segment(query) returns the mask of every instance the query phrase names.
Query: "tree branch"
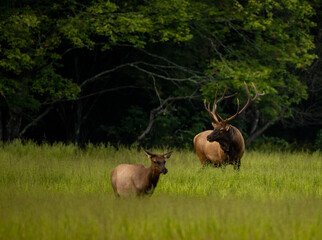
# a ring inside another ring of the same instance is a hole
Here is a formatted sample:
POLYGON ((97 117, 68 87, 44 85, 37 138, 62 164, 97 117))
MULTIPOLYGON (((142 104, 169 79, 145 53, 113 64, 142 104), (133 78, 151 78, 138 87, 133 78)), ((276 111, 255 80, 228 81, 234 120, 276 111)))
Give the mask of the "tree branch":
POLYGON ((84 81, 80 86, 80 88, 82 88, 87 84, 93 81, 94 81, 99 78, 102 77, 102 76, 115 71, 122 68, 129 66, 132 66, 140 62, 134 62, 132 63, 128 63, 122 64, 110 69, 103 71, 98 74, 97 74, 94 76, 84 81))
POLYGON ((273 121, 269 121, 271 122, 267 122, 263 127, 259 128, 252 134, 248 137, 246 141, 246 145, 248 145, 263 133, 267 128, 273 124, 273 121))
POLYGON ((104 89, 100 91, 92 93, 87 95, 81 96, 75 99, 61 99, 50 102, 45 102, 41 104, 44 105, 51 105, 60 102, 64 102, 75 101, 84 99, 98 95, 108 92, 121 90, 124 89, 131 88, 138 89, 142 87, 138 87, 131 85, 126 85, 128 86, 123 86, 112 88, 104 89))
POLYGON ((47 115, 52 108, 52 106, 49 107, 41 114, 36 118, 34 119, 28 124, 20 131, 19 136, 21 138, 29 128, 36 125, 43 117, 47 115))
POLYGON ((172 101, 187 99, 191 99, 195 98, 194 94, 195 94, 197 90, 194 93, 189 96, 177 97, 173 97, 171 96, 165 99, 164 101, 160 102, 160 105, 156 108, 155 108, 150 111, 149 122, 146 128, 142 133, 139 137, 138 135, 137 141, 140 142, 150 131, 157 117, 161 114, 167 110, 163 108, 165 105, 172 101))

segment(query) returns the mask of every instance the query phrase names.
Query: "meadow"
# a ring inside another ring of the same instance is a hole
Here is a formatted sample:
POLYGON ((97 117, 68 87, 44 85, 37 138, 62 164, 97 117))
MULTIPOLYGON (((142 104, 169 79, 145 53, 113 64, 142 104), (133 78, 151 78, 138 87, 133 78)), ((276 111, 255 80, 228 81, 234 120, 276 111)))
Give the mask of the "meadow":
MULTIPOLYGON (((167 162, 168 174, 161 177, 154 194, 149 198, 116 198, 113 193, 109 177, 114 167, 121 163, 142 163, 149 167, 149 160, 141 150, 122 147, 117 150, 110 146, 101 146, 88 145, 86 149, 82 150, 75 146, 58 143, 53 145, 45 144, 39 145, 30 142, 24 143, 17 141, 10 144, 0 144, 0 239, 322 239, 322 153, 291 152, 269 152, 247 151, 243 158, 240 172, 234 171, 232 165, 225 168, 202 167, 194 151, 175 149, 171 157, 167 162)), ((151 152, 162 153, 166 149, 152 149, 151 152)))

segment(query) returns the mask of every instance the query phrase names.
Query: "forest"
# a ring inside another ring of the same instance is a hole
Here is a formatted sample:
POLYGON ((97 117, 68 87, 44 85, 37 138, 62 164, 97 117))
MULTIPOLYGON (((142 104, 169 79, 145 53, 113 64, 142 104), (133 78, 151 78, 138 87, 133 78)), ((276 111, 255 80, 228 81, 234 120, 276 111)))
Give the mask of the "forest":
POLYGON ((238 97, 241 107, 247 102, 244 81, 248 86, 253 97, 254 93, 251 83, 255 84, 259 92, 265 91, 265 95, 253 102, 243 113, 233 120, 232 124, 240 129, 249 147, 258 148, 275 148, 283 150, 306 149, 314 151, 322 148, 322 70, 320 58, 322 54, 322 2, 313 0, 265 0, 261 1, 247 0, 203 0, 199 1, 177 0, 130 0, 126 1, 80 0, 35 1, 31 0, 3 0, 0 6, 0 140, 4 142, 21 139, 50 143, 58 142, 73 143, 78 145, 108 143, 116 147, 121 146, 141 145, 146 147, 161 146, 192 149, 194 136, 200 132, 212 128, 210 118, 204 107, 204 100, 212 103, 217 92, 237 95, 219 104, 217 111, 224 119, 236 113, 238 97))

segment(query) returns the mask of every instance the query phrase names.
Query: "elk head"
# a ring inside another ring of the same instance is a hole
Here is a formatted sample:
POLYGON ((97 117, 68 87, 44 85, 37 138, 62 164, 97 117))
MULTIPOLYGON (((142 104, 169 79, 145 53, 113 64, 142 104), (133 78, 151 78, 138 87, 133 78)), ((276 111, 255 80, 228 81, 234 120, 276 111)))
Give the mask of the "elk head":
POLYGON ((254 101, 259 97, 264 95, 264 92, 259 94, 253 82, 252 85, 256 94, 252 99, 247 85, 244 81, 246 91, 248 98, 247 102, 241 110, 239 110, 239 100, 237 97, 237 113, 232 116, 226 119, 224 119, 216 112, 217 104, 224 99, 230 98, 236 95, 237 93, 227 96, 225 96, 225 92, 221 98, 217 100, 218 88, 217 88, 214 102, 213 107, 211 112, 210 107, 210 103, 206 104, 206 101, 204 101, 204 106, 207 111, 210 115, 213 121, 212 124, 214 128, 213 132, 207 136, 207 140, 210 142, 218 141, 225 152, 229 152, 229 147, 233 137, 234 137, 234 132, 236 128, 232 127, 228 122, 232 120, 242 113, 249 105, 250 103, 254 101))
POLYGON ((147 156, 151 161, 151 167, 154 172, 158 174, 166 174, 168 171, 166 167, 165 168, 166 160, 167 159, 171 157, 172 151, 161 155, 158 155, 150 153, 143 149, 143 150, 147 156))

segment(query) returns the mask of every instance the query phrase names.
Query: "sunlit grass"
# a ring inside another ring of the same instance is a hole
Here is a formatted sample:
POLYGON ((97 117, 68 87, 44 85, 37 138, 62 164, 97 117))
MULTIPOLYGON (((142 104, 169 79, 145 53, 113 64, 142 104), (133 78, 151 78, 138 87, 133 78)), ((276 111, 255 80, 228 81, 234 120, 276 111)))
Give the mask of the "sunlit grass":
MULTIPOLYGON (((39 146, 33 143, 16 142, 11 144, 3 144, 0 149, 0 239, 322 239, 322 155, 318 153, 275 153, 247 152, 242 160, 241 170, 237 173, 230 165, 224 169, 209 167, 202 167, 195 153, 188 151, 176 150, 167 162, 168 174, 162 175, 152 198, 141 198, 121 199, 115 198, 110 183, 109 176, 114 167, 121 163, 142 163, 148 167, 149 160, 142 151, 126 148, 115 149, 109 146, 97 146, 89 145, 86 150, 81 150, 73 145, 56 144, 52 146, 45 144, 39 146)), ((155 149, 151 152, 161 153, 166 150, 155 149)))

